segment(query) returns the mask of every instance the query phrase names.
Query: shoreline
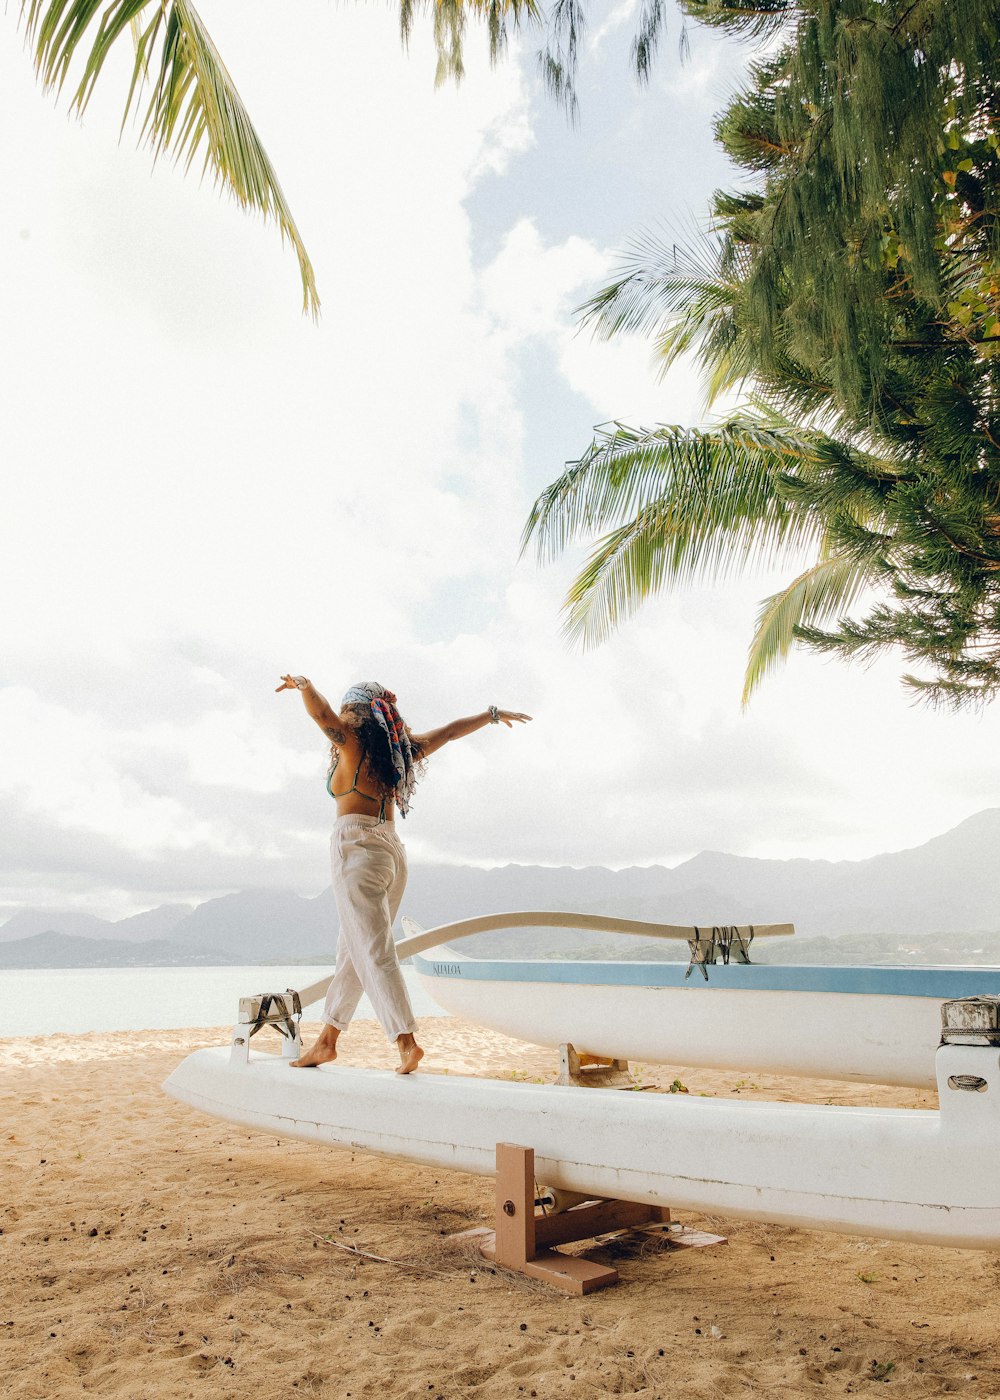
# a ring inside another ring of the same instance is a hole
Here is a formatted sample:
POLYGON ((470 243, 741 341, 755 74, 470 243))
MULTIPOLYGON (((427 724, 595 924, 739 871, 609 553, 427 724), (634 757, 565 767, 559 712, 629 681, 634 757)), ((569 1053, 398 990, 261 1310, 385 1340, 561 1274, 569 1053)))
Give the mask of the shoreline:
MULTIPOLYGON (((158 1086, 180 1057, 201 1045, 226 1043, 231 1027, 213 1028, 0 1038, 0 1082, 7 1153, 15 1169, 0 1212, 0 1242, 9 1289, 0 1309, 0 1355, 11 1400, 60 1399, 92 1393, 123 1400, 243 1394, 251 1384, 270 1391, 355 1400, 480 1397, 484 1400, 633 1394, 652 1399, 846 1394, 882 1379, 910 1398, 961 1392, 978 1400, 999 1396, 997 1256, 682 1214, 680 1220, 727 1236, 729 1243, 704 1250, 658 1250, 647 1235, 611 1241, 588 1253, 615 1262, 620 1286, 582 1299, 563 1296, 443 1246, 443 1237, 490 1221, 493 1181, 356 1152, 276 1139, 199 1115, 163 1095, 158 1086)), ((935 1095, 891 1088, 644 1065, 636 1067, 645 1088, 664 1091, 677 1079, 693 1094, 930 1108, 935 1095)), ((450 1017, 421 1024, 427 1058, 420 1071, 544 1081, 555 1078, 555 1052, 530 1047, 450 1017)), ((342 1040, 342 1063, 391 1068, 396 1053, 373 1022, 356 1022, 342 1040)))

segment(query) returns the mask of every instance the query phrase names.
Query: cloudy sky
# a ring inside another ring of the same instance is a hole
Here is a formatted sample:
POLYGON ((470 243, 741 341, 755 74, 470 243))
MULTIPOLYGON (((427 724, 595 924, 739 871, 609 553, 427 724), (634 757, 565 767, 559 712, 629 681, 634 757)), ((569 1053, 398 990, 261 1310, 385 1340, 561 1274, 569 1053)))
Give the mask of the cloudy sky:
POLYGON ((572 308, 602 284, 626 240, 640 228, 688 226, 731 173, 711 142, 711 120, 747 59, 735 45, 694 29, 690 59, 679 62, 675 16, 651 88, 638 92, 626 73, 633 4, 595 8, 581 75, 582 119, 574 130, 538 89, 531 38, 491 73, 481 35, 469 34, 467 82, 434 91, 434 57, 423 25, 404 56, 390 8, 293 0, 277 28, 264 0, 208 0, 200 7, 268 148, 312 256, 324 305, 319 327, 300 315, 296 263, 273 230, 118 136, 124 70, 109 76, 82 125, 37 89, 11 10, 0 22, 0 218, 4 507, 0 529, 0 795, 1 917, 25 905, 84 908, 108 916, 257 885, 317 893, 327 880, 323 742, 293 694, 273 695, 281 671, 304 672, 335 699, 354 678, 383 679, 417 730, 498 703, 535 714, 529 730, 489 729, 435 757, 404 832, 413 860, 671 865, 701 849, 839 859, 917 844, 999 800, 1000 712, 956 717, 913 707, 891 662, 863 670, 800 655, 741 713, 740 678, 756 604, 787 572, 660 599, 602 649, 581 656, 560 640, 559 604, 576 559, 544 570, 518 558, 518 536, 533 498, 605 421, 704 422, 697 378, 683 366, 658 384, 642 342, 600 345, 578 332, 572 308))

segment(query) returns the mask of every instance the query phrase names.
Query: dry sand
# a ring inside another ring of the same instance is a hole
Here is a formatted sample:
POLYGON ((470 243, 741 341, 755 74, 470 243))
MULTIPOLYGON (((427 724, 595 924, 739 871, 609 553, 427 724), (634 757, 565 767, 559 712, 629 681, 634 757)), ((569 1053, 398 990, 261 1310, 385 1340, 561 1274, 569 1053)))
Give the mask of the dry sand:
MULTIPOLYGON (((592 1251, 620 1269, 620 1286, 582 1299, 566 1297, 444 1248, 441 1237, 490 1220, 491 1181, 256 1135, 200 1116, 162 1095, 161 1080, 188 1050, 226 1040, 223 1030, 140 1032, 0 1041, 4 1152, 0 1361, 7 1400, 36 1400, 93 1394, 124 1400, 249 1395, 452 1400, 456 1397, 719 1397, 878 1393, 883 1384, 902 1396, 1000 1397, 996 1256, 681 1215, 682 1221, 728 1235, 729 1244, 703 1250, 656 1250, 646 1236, 608 1243, 592 1251), (381 1263, 350 1254, 345 1245, 385 1257, 381 1263)), ((457 1021, 424 1022, 428 1070, 546 1080, 554 1076, 554 1056, 457 1021)), ((643 1082, 665 1089, 677 1077, 694 1093, 905 1106, 932 1106, 934 1097, 909 1091, 641 1066, 643 1082)), ((359 1023, 342 1042, 344 1062, 391 1065, 394 1056, 373 1023, 359 1023)))

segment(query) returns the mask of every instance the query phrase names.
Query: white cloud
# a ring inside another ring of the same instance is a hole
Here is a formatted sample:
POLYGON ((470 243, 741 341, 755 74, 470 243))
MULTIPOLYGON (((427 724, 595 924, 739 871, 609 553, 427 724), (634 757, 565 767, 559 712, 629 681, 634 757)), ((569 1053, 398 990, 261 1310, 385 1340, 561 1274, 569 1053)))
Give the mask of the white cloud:
POLYGON ((147 736, 130 734, 127 730, 111 731, 93 716, 76 714, 65 707, 45 702, 22 687, 9 687, 0 693, 0 721, 6 733, 16 735, 19 742, 5 757, 3 790, 15 796, 23 795, 26 813, 47 818, 55 826, 109 840, 136 854, 189 850, 205 845, 220 851, 238 849, 241 843, 233 828, 227 833, 184 807, 174 796, 149 791, 127 771, 129 746, 138 743, 146 748, 147 736))
POLYGON ((582 291, 605 272, 607 258, 586 240, 574 236, 557 246, 546 246, 534 222, 525 216, 510 230, 500 251, 478 281, 484 305, 510 342, 541 335, 547 337, 565 332, 574 306, 582 291))
POLYGON ((662 378, 646 338, 620 335, 611 341, 598 339, 589 328, 580 325, 577 309, 588 296, 611 279, 619 255, 576 236, 558 245, 546 245, 534 221, 524 217, 511 229, 501 249, 479 280, 484 308, 496 324, 500 338, 513 354, 530 338, 543 338, 553 349, 559 370, 568 386, 589 402, 598 421, 619 420, 649 424, 660 422, 691 424, 704 420, 703 396, 697 371, 689 362, 679 362, 662 378))
POLYGON ((623 0, 618 4, 613 6, 588 38, 587 49, 589 53, 596 54, 602 47, 606 38, 621 29, 632 21, 638 8, 638 0, 623 0))

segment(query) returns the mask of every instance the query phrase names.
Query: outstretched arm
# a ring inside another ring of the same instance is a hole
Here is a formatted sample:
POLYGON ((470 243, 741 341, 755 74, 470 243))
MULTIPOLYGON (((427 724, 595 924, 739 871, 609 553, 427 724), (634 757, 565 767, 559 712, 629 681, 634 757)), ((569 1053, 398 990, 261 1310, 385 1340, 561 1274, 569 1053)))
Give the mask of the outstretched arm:
POLYGON ((328 737, 335 743, 344 743, 344 725, 339 715, 330 705, 323 695, 319 693, 307 678, 300 676, 284 675, 281 684, 276 689, 276 693, 286 690, 299 690, 307 712, 328 737))
POLYGON ((532 717, 523 713, 507 711, 492 707, 484 713, 457 720, 421 735, 414 735, 413 740, 418 746, 422 757, 428 756, 447 743, 469 735, 492 723, 502 723, 510 728, 515 723, 525 723, 530 721, 532 717))

